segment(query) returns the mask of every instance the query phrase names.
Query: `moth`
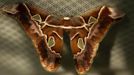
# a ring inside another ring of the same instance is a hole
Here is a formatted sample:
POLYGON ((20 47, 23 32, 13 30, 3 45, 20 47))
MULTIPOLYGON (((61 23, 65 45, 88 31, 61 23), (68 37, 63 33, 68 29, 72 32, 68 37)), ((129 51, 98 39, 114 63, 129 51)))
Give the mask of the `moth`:
POLYGON ((5 7, 4 6, 3 11, 9 15, 16 17, 17 19, 21 24, 21 25, 24 29, 24 30, 31 39, 36 49, 40 59, 40 61, 44 69, 52 72, 57 70, 60 64, 60 60, 62 59, 63 39, 63 35, 66 31, 68 33, 70 40, 70 46, 72 50, 73 58, 75 62, 76 72, 77 70, 78 74, 83 74, 87 72, 90 69, 93 62, 93 60, 96 55, 96 53, 100 43, 105 35, 108 31, 112 24, 112 23, 117 21, 123 17, 123 15, 121 14, 115 9, 111 7, 105 6, 101 6, 79 16, 68 17, 64 17, 58 18, 49 14, 49 13, 42 9, 30 4, 26 3, 19 3, 12 6, 5 7))

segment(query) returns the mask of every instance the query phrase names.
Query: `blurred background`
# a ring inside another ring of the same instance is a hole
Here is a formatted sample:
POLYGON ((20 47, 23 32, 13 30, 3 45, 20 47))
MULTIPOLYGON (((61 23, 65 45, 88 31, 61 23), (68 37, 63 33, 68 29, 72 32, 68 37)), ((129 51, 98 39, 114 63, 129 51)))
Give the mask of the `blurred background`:
MULTIPOLYGON (((58 16, 72 16, 79 15, 91 9, 93 9, 98 6, 105 5, 109 5, 118 8, 126 13, 126 15, 123 20, 118 23, 115 24, 110 30, 102 42, 100 46, 96 57, 94 61, 94 63, 91 69, 86 75, 134 75, 134 46, 134 17, 134 10, 133 8, 134 4, 134 0, 0 0, 0 6, 2 6, 8 4, 19 2, 29 2, 41 7, 41 8, 46 10, 51 14, 58 16)), ((44 70, 43 69, 38 58, 38 56, 34 47, 30 39, 29 39, 24 31, 16 20, 6 15, 0 13, 0 75, 77 75, 74 69, 74 66, 70 60, 72 60, 70 56, 69 52, 65 55, 63 60, 62 61, 64 60, 62 68, 60 68, 57 72, 51 73, 48 72, 44 70)), ((66 49, 70 49, 68 45, 66 49)))

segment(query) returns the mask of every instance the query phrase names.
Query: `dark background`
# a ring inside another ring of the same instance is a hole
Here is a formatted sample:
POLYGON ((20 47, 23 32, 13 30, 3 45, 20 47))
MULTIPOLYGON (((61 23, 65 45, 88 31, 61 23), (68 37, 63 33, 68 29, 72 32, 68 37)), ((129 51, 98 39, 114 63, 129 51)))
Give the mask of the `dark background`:
MULTIPOLYGON (((134 0, 0 0, 0 6, 17 2, 22 2, 24 1, 32 3, 39 6, 44 9, 48 11, 51 14, 58 16, 73 16, 78 15, 88 10, 95 8, 96 6, 105 5, 109 5, 114 7, 118 7, 118 8, 126 13, 126 15, 123 20, 113 26, 108 34, 101 43, 96 57, 93 66, 90 71, 87 75, 134 75, 134 47, 134 13, 134 0)), ((74 66, 71 58, 69 52, 68 53, 64 55, 64 58, 62 63, 63 67, 58 70, 58 71, 54 73, 50 73, 43 70, 39 61, 38 56, 35 49, 34 48, 31 41, 27 36, 17 21, 10 17, 6 15, 2 14, 0 14, 0 75, 75 75, 76 73, 74 69, 74 66)), ((68 45, 67 49, 70 49, 68 45)), ((67 40, 66 43, 68 43, 67 40)))

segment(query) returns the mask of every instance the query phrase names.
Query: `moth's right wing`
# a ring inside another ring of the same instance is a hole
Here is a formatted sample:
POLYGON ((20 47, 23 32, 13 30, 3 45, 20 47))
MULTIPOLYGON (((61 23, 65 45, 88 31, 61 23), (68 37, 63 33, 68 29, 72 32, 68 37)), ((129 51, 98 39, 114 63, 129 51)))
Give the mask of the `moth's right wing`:
MULTIPOLYGON (((60 60, 61 58, 60 53, 55 53, 54 51, 50 50, 52 49, 48 46, 51 45, 56 41, 57 43, 57 39, 55 40, 54 38, 59 38, 58 37, 57 35, 53 33, 52 35, 56 35, 52 37, 55 37, 53 38, 51 37, 49 37, 43 33, 47 30, 50 30, 46 28, 44 31, 42 30, 41 25, 42 25, 41 22, 45 20, 48 15, 48 13, 40 8, 37 8, 36 6, 29 4, 20 3, 18 4, 17 4, 9 6, 8 5, 4 7, 3 8, 3 12, 9 15, 16 17, 17 19, 21 24, 25 31, 31 39, 33 42, 34 46, 35 46, 40 58, 41 63, 44 68, 45 69, 49 71, 55 71, 59 66, 60 60)), ((60 47, 62 46, 61 44, 60 47)))

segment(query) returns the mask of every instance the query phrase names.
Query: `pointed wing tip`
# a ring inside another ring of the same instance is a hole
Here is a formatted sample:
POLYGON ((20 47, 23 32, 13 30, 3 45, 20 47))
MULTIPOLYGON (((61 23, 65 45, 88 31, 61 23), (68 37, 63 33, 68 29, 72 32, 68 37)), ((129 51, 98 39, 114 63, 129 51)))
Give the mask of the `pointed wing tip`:
POLYGON ((0 7, 0 11, 3 13, 5 13, 11 15, 17 14, 17 13, 21 10, 19 9, 24 10, 24 6, 26 9, 27 5, 26 7, 27 4, 23 2, 17 2, 19 3, 10 4, 6 4, 0 7))
POLYGON ((122 19, 125 15, 126 14, 122 11, 116 8, 108 7, 109 10, 111 14, 109 15, 112 19, 117 20, 118 20, 122 19))
POLYGON ((15 5, 2 5, 4 6, 0 7, 0 11, 3 13, 10 14, 16 14, 18 11, 16 9, 18 6, 18 4, 13 4, 15 5))

